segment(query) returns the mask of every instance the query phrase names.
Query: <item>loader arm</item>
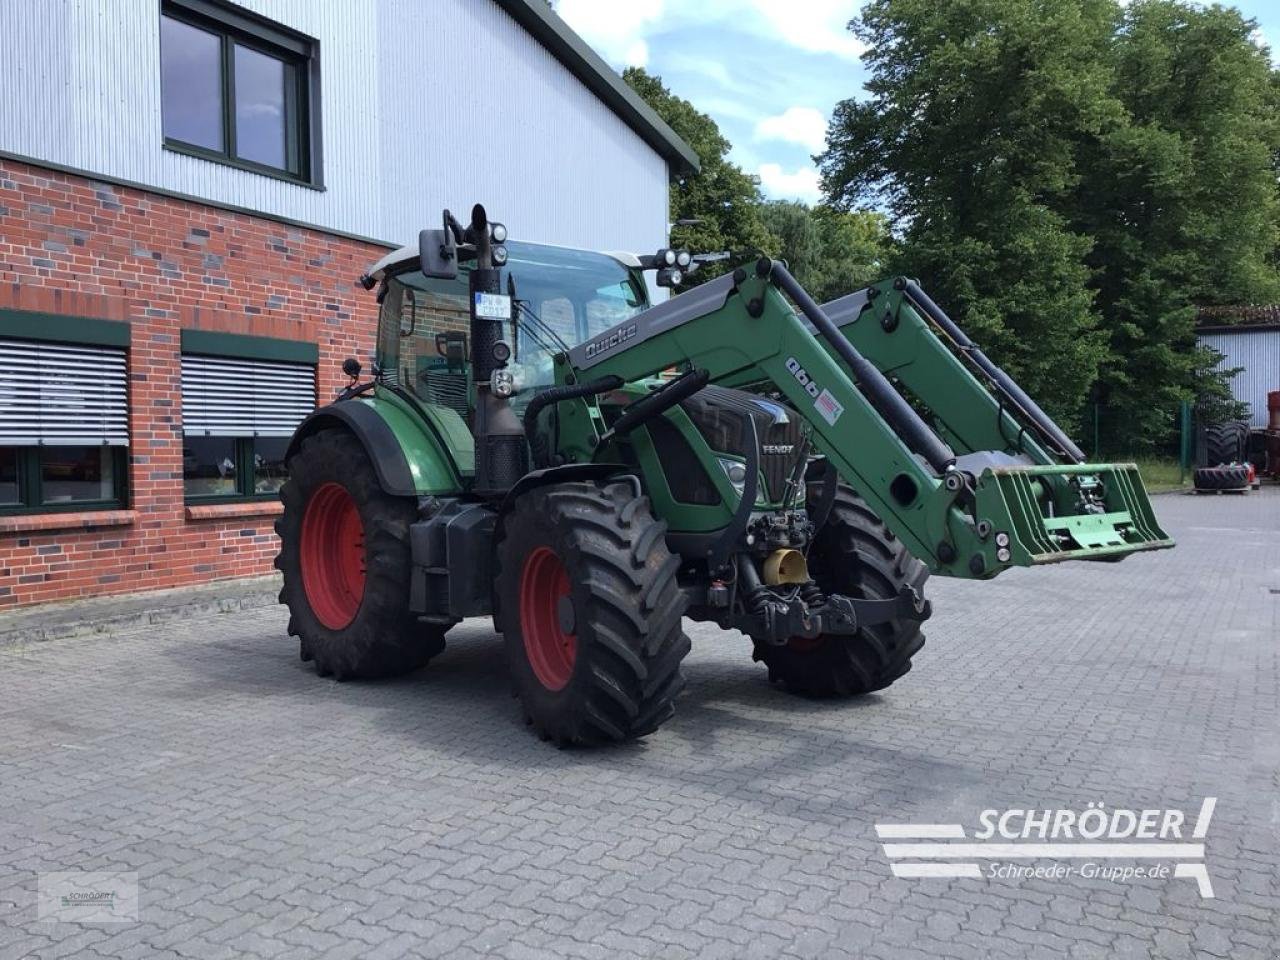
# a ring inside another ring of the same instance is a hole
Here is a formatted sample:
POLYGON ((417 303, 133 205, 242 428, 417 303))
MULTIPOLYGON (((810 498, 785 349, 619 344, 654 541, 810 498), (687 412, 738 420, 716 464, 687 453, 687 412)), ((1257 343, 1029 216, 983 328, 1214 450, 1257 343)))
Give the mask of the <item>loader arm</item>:
MULTIPOLYGON (((971 578, 991 577, 1010 566, 1077 558, 1118 557, 1139 550, 1172 545, 1156 526, 1141 481, 1124 469, 1055 464, 1050 455, 1037 447, 1032 464, 997 457, 971 471, 947 442, 957 443, 965 455, 990 436, 975 425, 980 415, 993 417, 975 393, 962 401, 974 407, 974 424, 950 420, 935 431, 811 299, 780 263, 762 259, 753 270, 740 268, 627 320, 557 358, 557 381, 564 385, 613 377, 632 383, 681 362, 716 383, 766 383, 787 399, 811 427, 814 444, 915 555, 940 574, 971 578), (794 313, 787 296, 800 307, 805 319, 794 313)), ((578 398, 561 446, 570 460, 597 457, 611 440, 592 403, 578 398)), ((1008 441, 984 449, 1005 451, 1008 441)))

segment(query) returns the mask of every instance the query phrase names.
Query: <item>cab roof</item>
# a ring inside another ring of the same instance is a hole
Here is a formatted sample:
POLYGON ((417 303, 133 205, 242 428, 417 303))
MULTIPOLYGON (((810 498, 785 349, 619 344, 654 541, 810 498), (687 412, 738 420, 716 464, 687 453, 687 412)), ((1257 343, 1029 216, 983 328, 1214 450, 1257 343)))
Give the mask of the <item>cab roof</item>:
MULTIPOLYGON (((374 263, 363 278, 369 287, 390 275, 405 272, 416 267, 419 259, 419 245, 413 244, 401 247, 387 254, 374 263)), ((613 259, 625 267, 637 269, 641 266, 638 256, 632 253, 615 251, 586 251, 561 245, 520 242, 529 246, 545 247, 566 250, 577 250, 581 252, 594 252, 613 259)))

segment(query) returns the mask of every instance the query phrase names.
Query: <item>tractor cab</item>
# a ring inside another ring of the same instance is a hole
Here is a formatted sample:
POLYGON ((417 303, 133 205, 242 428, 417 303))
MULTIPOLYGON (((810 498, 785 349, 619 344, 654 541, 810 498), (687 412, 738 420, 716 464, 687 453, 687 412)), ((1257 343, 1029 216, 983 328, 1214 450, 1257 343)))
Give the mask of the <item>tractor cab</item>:
MULTIPOLYGON (((550 386, 554 382, 552 358, 650 307, 639 259, 628 254, 600 253, 532 243, 508 242, 505 290, 511 299, 510 340, 512 355, 507 364, 517 387, 514 403, 521 410, 536 388, 550 386)), ((376 264, 370 278, 379 284, 380 309, 376 341, 375 376, 379 384, 410 391, 423 403, 466 419, 476 399, 471 360, 469 275, 472 264, 461 263, 455 279, 428 278, 419 267, 418 249, 405 247, 376 264)))

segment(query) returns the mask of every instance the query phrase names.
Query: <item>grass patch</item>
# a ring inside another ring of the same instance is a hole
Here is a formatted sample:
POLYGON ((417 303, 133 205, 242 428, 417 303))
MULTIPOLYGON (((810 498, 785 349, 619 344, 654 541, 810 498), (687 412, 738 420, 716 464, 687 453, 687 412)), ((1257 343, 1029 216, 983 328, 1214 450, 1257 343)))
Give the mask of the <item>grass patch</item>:
MULTIPOLYGON (((1155 458, 1147 456, 1134 458, 1147 490, 1152 493, 1189 489, 1192 481, 1192 471, 1188 468, 1184 478, 1180 479, 1181 472, 1178 460, 1171 458, 1155 458)), ((1124 458, 1117 458, 1116 462, 1125 462, 1124 458)))

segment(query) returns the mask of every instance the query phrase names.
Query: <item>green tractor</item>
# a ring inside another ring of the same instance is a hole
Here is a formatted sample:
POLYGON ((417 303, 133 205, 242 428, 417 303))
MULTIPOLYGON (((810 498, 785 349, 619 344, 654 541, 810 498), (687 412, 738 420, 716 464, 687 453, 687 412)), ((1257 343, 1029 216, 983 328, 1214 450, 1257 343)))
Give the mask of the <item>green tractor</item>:
POLYGON ((343 364, 351 386, 300 425, 289 448, 277 564, 302 658, 338 680, 394 675, 419 668, 444 648, 446 632, 463 618, 490 615, 503 640, 514 690, 537 733, 560 744, 621 741, 650 733, 672 715, 687 651, 685 617, 745 633, 772 680, 801 695, 840 698, 883 689, 909 670, 931 610, 923 591, 929 573, 985 580, 1013 567, 1076 559, 1117 560, 1136 551, 1169 547, 1134 466, 1089 464, 1067 435, 908 278, 891 279, 819 307, 781 263, 764 258, 651 306, 644 272, 655 271, 658 286, 677 287, 693 266, 687 252, 664 249, 642 258, 515 242, 477 206, 465 226, 445 210, 442 230, 422 230, 418 244, 384 256, 361 281, 381 305, 372 378, 362 384, 356 360, 343 364))

